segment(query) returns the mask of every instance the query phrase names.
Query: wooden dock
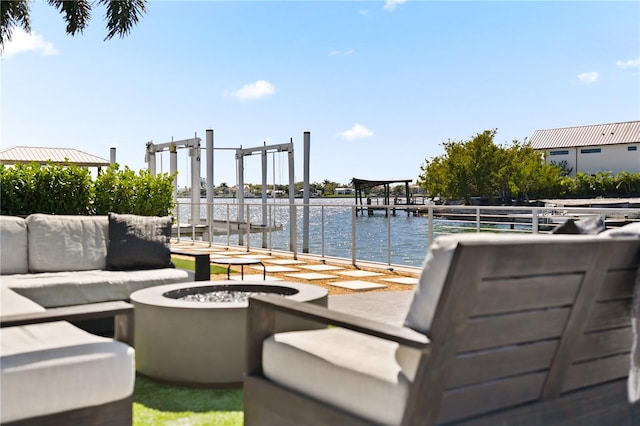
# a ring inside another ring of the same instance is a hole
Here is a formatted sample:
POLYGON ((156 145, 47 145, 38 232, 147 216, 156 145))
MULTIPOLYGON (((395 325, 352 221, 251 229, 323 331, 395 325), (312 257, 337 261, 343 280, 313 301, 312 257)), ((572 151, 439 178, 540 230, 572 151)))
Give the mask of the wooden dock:
MULTIPOLYGON (((281 224, 271 226, 269 225, 253 224, 246 222, 232 221, 214 220, 212 224, 212 236, 247 234, 247 225, 249 233, 258 233, 278 231, 284 229, 281 224)), ((202 223, 198 224, 186 224, 174 225, 172 228, 172 237, 184 236, 185 237, 199 237, 206 238, 209 234, 209 225, 202 223)))

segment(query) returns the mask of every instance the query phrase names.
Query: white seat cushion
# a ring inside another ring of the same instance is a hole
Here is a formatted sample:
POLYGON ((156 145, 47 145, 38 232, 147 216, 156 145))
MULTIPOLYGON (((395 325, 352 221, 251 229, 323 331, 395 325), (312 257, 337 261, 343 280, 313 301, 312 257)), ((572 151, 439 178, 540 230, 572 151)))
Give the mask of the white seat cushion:
POLYGON ((134 350, 126 344, 90 334, 66 322, 51 323, 5 328, 0 329, 0 366, 1 370, 0 399, 1 412, 0 419, 1 423, 103 404, 123 399, 132 395, 135 377, 134 350))
POLYGON ((371 421, 384 424, 398 424, 401 419, 409 389, 409 382, 395 361, 396 343, 340 328, 280 333, 265 340, 263 350, 263 365, 264 375, 270 380, 371 421))
POLYGON ((609 229, 599 234, 599 236, 604 237, 610 237, 614 238, 619 237, 631 237, 640 238, 640 222, 634 222, 621 227, 609 229))
POLYGON ((29 272, 36 272, 75 271, 101 269, 105 269, 106 265, 108 238, 108 216, 83 216, 61 215, 31 214, 26 220, 28 228, 29 254, 29 272))
POLYGON ((45 308, 15 292, 4 285, 0 286, 0 315, 4 316, 9 315, 25 314, 45 311, 45 308))
POLYGON ((164 268, 162 269, 122 271, 115 271, 101 270, 54 272, 31 274, 16 274, 1 277, 3 285, 47 308, 117 300, 127 300, 132 292, 145 288, 153 286, 183 282, 194 281, 193 272, 175 268, 164 268))
POLYGON ((10 216, 0 216, 0 274, 5 274, 28 273, 28 234, 26 221, 22 218, 10 216))

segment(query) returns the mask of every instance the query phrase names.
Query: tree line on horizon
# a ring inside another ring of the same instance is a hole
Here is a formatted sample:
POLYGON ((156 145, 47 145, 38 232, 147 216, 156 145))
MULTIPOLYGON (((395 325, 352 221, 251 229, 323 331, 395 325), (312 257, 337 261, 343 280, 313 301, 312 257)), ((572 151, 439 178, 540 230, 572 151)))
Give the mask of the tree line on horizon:
MULTIPOLYGON (((321 182, 314 182, 309 184, 310 193, 316 196, 332 196, 336 195, 336 188, 351 187, 351 184, 344 184, 326 179, 321 182)), ((223 182, 213 188, 215 196, 222 197, 235 197, 237 192, 237 185, 230 185, 226 182, 223 182)), ((267 184, 267 192, 272 195, 272 191, 277 191, 284 196, 288 196, 289 188, 289 184, 267 184)), ((262 191, 262 184, 245 183, 245 192, 248 192, 255 196, 260 196, 262 191)), ((206 180, 201 177, 200 186, 200 193, 203 198, 206 194, 206 180)), ((191 190, 188 186, 177 191, 180 196, 190 196, 191 190)), ((304 187, 304 182, 300 181, 294 183, 295 191, 297 193, 301 192, 304 187)))
POLYGON ((463 200, 467 204, 471 204, 473 198, 485 198, 491 204, 522 204, 541 198, 611 197, 636 196, 640 194, 640 174, 625 171, 615 174, 603 171, 594 174, 578 173, 574 176, 569 175, 572 170, 568 169, 565 162, 559 164, 546 162, 545 156, 526 143, 515 140, 509 145, 499 145, 495 143, 496 129, 476 134, 472 139, 464 141, 449 140, 443 143, 445 153, 426 161, 422 166, 417 181, 421 188, 431 197, 439 197, 445 200, 463 200))

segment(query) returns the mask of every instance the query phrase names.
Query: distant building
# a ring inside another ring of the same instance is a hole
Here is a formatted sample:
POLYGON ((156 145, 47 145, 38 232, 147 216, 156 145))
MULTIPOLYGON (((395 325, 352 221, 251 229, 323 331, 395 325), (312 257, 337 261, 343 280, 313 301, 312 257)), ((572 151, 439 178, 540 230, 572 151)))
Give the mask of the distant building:
POLYGON ((571 170, 570 175, 574 176, 577 172, 594 174, 600 171, 608 171, 614 174, 623 171, 627 171, 631 173, 640 173, 640 121, 625 122, 540 130, 536 130, 529 141, 530 146, 536 150, 545 152, 547 163, 566 164, 567 169, 571 170))
POLYGON ((341 187, 339 188, 335 188, 335 194, 338 195, 350 195, 354 194, 354 189, 352 188, 345 187, 341 187))

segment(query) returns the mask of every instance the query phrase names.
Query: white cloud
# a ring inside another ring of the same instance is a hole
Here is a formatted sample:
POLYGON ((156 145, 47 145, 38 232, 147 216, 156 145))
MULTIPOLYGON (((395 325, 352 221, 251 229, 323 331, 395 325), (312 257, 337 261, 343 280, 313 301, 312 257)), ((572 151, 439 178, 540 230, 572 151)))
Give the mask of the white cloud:
POLYGON ((598 81, 600 74, 597 72, 586 72, 578 75, 577 78, 582 82, 586 84, 592 84, 598 81))
POLYGON ((350 49, 348 50, 343 51, 339 50, 333 50, 329 52, 330 57, 331 56, 335 56, 342 55, 346 56, 354 54, 356 52, 352 49, 350 49))
POLYGON ((243 86, 243 87, 236 91, 231 91, 227 90, 224 92, 224 96, 229 98, 233 98, 241 100, 245 100, 256 99, 264 97, 275 93, 276 89, 274 85, 264 80, 260 80, 253 83, 247 84, 243 86))
POLYGON ((21 28, 15 27, 13 29, 11 40, 6 42, 2 53, 3 57, 8 58, 16 55, 22 52, 34 51, 39 53, 43 56, 47 56, 56 55, 60 53, 55 47, 52 42, 45 41, 42 36, 34 32, 28 33, 21 28))
POLYGON ((374 133, 368 129, 364 126, 356 123, 351 129, 339 133, 339 136, 343 139, 348 141, 352 141, 358 139, 372 137, 374 133))
POLYGON ((391 11, 395 9, 395 8, 398 4, 402 4, 406 2, 406 0, 386 0, 385 4, 383 9, 391 11))
POLYGON ((631 67, 640 67, 640 58, 635 58, 637 59, 631 59, 626 61, 622 61, 620 60, 616 62, 616 66, 624 68, 631 67))

